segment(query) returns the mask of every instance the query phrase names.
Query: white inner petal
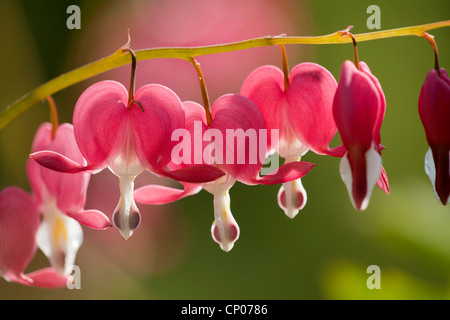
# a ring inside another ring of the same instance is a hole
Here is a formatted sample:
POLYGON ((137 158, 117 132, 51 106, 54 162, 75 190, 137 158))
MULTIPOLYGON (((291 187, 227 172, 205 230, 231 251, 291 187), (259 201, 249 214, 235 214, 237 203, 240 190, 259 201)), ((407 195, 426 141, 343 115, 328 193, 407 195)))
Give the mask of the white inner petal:
MULTIPOLYGON (((365 153, 366 167, 366 173, 367 191, 365 196, 362 202, 360 210, 365 210, 368 206, 372 193, 374 187, 377 181, 381 174, 382 168, 382 162, 381 155, 377 152, 373 146, 365 153)), ((351 166, 346 153, 342 158, 340 162, 340 174, 343 181, 347 188, 348 193, 352 203, 355 208, 357 209, 353 195, 353 180, 351 166)))
MULTIPOLYGON (((425 171, 431 182, 433 186, 434 191, 436 192, 435 184, 436 176, 436 170, 433 156, 431 148, 429 148, 426 153, 425 156, 425 171)), ((439 199, 438 195, 437 198, 439 199)))
POLYGON ((230 207, 230 198, 228 190, 225 192, 221 192, 214 195, 214 215, 215 219, 212 225, 211 230, 212 236, 215 241, 220 245, 221 249, 227 252, 233 248, 235 242, 239 237, 239 227, 236 222, 231 212, 230 207))
POLYGON ((303 186, 300 178, 295 180, 283 183, 279 190, 278 195, 278 201, 279 205, 284 211, 286 215, 290 218, 294 218, 298 213, 306 205, 307 199, 307 195, 306 191, 303 186))
POLYGON ((202 188, 212 194, 217 194, 227 192, 233 186, 236 181, 236 179, 232 177, 229 173, 226 173, 226 174, 219 178, 213 181, 205 183, 202 184, 202 188))
POLYGON ((43 213, 43 220, 37 232, 36 239, 38 246, 49 259, 52 266, 59 272, 65 274, 70 274, 75 261, 76 255, 83 241, 83 230, 78 222, 61 212, 56 206, 55 201, 46 203, 43 213))
POLYGON ((381 175, 382 169, 382 159, 380 154, 376 151, 374 147, 371 147, 366 153, 365 158, 366 156, 367 176, 367 195, 364 200, 362 206, 361 210, 365 210, 368 205, 375 185, 377 181, 381 175))
POLYGON ((135 151, 135 147, 128 129, 127 130, 126 139, 121 151, 117 157, 110 163, 109 167, 112 172, 118 176, 136 176, 144 171, 144 168, 140 162, 135 151))
POLYGON ((129 127, 127 127, 127 132, 125 142, 120 153, 109 166, 110 170, 119 177, 120 198, 117 206, 113 214, 113 222, 115 226, 120 232, 123 237, 127 239, 131 236, 134 231, 140 224, 140 214, 135 202, 133 194, 134 190, 134 181, 137 175, 143 172, 144 168, 137 157, 134 144, 132 140, 129 127))
POLYGON ((304 155, 308 151, 308 147, 298 140, 290 128, 286 127, 283 129, 284 133, 280 139, 279 144, 278 152, 280 157, 284 158, 288 162, 294 161, 298 158, 304 155))
MULTIPOLYGON (((425 171, 431 182, 436 196, 439 202, 442 204, 442 202, 438 194, 437 193, 435 184, 436 178, 436 169, 433 154, 431 148, 429 148, 426 153, 425 158, 425 171)), ((446 203, 446 204, 450 203, 450 194, 449 196, 446 203)), ((450 173, 450 164, 449 166, 449 175, 450 173)), ((450 151, 449 153, 449 158, 450 156, 450 151)))
POLYGON ((120 197, 119 202, 113 214, 113 222, 115 226, 120 232, 123 237, 127 239, 132 235, 134 231, 140 224, 140 214, 135 202, 133 194, 134 188, 134 176, 128 176, 119 176, 120 184, 119 182, 120 190, 120 197))

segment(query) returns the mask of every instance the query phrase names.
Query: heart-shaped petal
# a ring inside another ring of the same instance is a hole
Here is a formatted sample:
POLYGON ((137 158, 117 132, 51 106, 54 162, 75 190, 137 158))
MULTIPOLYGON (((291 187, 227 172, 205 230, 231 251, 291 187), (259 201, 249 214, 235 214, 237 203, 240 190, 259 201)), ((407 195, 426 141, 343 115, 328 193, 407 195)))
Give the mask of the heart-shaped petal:
POLYGON ((127 107, 128 95, 126 88, 118 82, 106 80, 94 84, 85 90, 79 98, 75 106, 73 118, 74 131, 77 143, 83 156, 85 157, 91 169, 98 169, 106 167, 108 163, 113 161, 121 150, 124 144, 127 132, 128 118, 128 111, 127 107))
POLYGON ((327 149, 337 130, 332 111, 333 99, 337 85, 336 81, 332 74, 325 68, 315 63, 301 63, 293 68, 290 75, 290 84, 286 94, 286 117, 292 130, 298 139, 310 149, 319 154, 324 154, 327 149))

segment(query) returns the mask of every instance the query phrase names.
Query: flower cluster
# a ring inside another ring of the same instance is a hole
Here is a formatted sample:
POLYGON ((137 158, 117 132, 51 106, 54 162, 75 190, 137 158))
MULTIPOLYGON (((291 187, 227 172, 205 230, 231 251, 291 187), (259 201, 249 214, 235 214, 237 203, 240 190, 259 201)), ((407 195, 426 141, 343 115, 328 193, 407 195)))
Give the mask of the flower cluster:
MULTIPOLYGON (((230 204, 230 190, 237 181, 249 185, 280 184, 278 204, 288 217, 294 218, 308 200, 301 179, 316 165, 300 159, 309 150, 317 154, 341 158, 339 170, 354 208, 359 211, 367 209, 375 185, 389 194, 389 183, 382 162, 381 128, 386 108, 386 99, 380 84, 367 65, 355 56, 355 61, 343 61, 338 82, 327 69, 316 63, 300 63, 289 71, 283 47, 283 70, 269 65, 259 67, 245 79, 240 92, 223 95, 210 106, 207 97, 202 104, 191 101, 181 101, 175 92, 163 85, 149 84, 134 92, 135 57, 130 49, 125 50, 133 55, 132 79, 129 90, 116 81, 103 81, 93 84, 82 93, 75 105, 72 124, 43 123, 36 133, 27 167, 32 194, 15 187, 7 187, 0 194, 0 273, 5 279, 28 285, 47 287, 63 286, 70 278, 70 270, 83 239, 82 225, 101 230, 114 225, 127 240, 139 226, 141 219, 137 203, 143 205, 166 204, 205 190, 213 195, 214 217, 211 228, 212 239, 225 251, 231 250, 239 237, 240 229, 232 214, 230 204), (110 220, 107 214, 94 209, 84 209, 90 176, 106 168, 119 178, 120 198, 110 220), (134 179, 144 171, 178 181, 183 185, 183 190, 160 185, 147 185, 134 190, 134 179), (51 267, 24 275, 24 270, 39 247, 49 259, 51 267), (268 172, 264 166, 270 158, 279 157, 285 161, 268 172), (331 143, 338 132, 343 144, 332 148, 331 143)), ((430 147, 425 159, 425 168, 440 202, 445 205, 449 202, 450 188, 450 79, 443 68, 429 71, 419 97, 419 111, 430 147)))

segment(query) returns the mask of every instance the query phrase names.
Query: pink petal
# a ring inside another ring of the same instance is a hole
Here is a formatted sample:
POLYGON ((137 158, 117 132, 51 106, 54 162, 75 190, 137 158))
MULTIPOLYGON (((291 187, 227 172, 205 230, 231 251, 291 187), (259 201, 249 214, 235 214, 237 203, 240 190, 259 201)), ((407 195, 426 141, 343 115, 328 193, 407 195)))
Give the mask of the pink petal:
POLYGON ((56 152, 52 151, 41 151, 30 154, 32 155, 29 156, 42 166, 49 169, 59 172, 68 173, 77 173, 89 170, 90 168, 86 166, 81 165, 66 157, 56 152))
POLYGON ((200 185, 195 184, 183 183, 184 189, 178 189, 165 186, 157 185, 150 185, 144 186, 139 188, 134 191, 134 197, 136 201, 140 203, 145 204, 157 205, 164 204, 176 201, 188 196, 198 193, 201 189, 200 185))
POLYGON ((205 147, 211 143, 207 139, 205 134, 208 130, 206 123, 206 117, 204 108, 198 103, 189 101, 183 102, 183 106, 185 114, 185 128, 179 129, 179 133, 173 135, 173 139, 177 141, 177 145, 172 149, 174 153, 168 166, 171 171, 181 169, 194 164, 212 164, 214 161, 204 153, 205 147))
POLYGON ((165 168, 171 159, 171 153, 173 148, 177 142, 170 139, 174 130, 185 127, 184 111, 182 104, 177 95, 171 90, 163 85, 151 84, 142 87, 135 93, 135 99, 143 106, 143 111, 137 107, 130 108, 130 131, 135 147, 136 153, 140 162, 153 171, 158 171, 165 168))
POLYGON ((390 194, 390 189, 387 175, 385 170, 383 166, 382 169, 381 174, 377 182, 377 186, 383 191, 387 194, 390 194))
POLYGON ((337 130, 332 111, 333 100, 337 85, 336 81, 332 74, 325 68, 315 63, 301 63, 293 68, 290 75, 290 84, 286 94, 286 118, 297 138, 310 149, 319 154, 324 154, 327 149, 337 130))
MULTIPOLYGON (((43 203, 43 199, 47 197, 44 193, 45 185, 41 178, 41 166, 34 160, 30 158, 27 162, 26 167, 27 174, 31 187, 33 191, 33 195, 37 202, 38 206, 43 203), (36 190, 41 190, 41 192, 36 192, 36 190)), ((44 150, 46 146, 50 144, 52 139, 52 125, 47 122, 42 124, 41 124, 36 133, 33 141, 31 151, 32 153, 38 151, 44 150)))
MULTIPOLYGON (((281 70, 274 66, 268 65, 255 69, 245 80, 241 88, 240 93, 253 101, 260 110, 265 120, 266 124, 268 130, 275 129, 280 130, 280 138, 284 138, 284 132, 283 128, 286 126, 284 113, 285 103, 285 99, 284 76, 281 70)), ((278 141, 270 142, 270 135, 268 135, 269 142, 268 146, 268 150, 277 148, 278 141)))
POLYGON ((185 114, 185 120, 186 128, 193 124, 194 121, 201 121, 205 124, 207 123, 206 114, 204 108, 199 104, 195 102, 191 101, 183 101, 183 106, 185 114))
POLYGON ((73 118, 74 131, 77 142, 81 152, 92 169, 98 169, 106 167, 109 159, 115 159, 122 147, 125 140, 128 116, 128 111, 127 107, 128 99, 128 94, 126 88, 120 83, 113 81, 102 81, 94 84, 84 91, 78 100, 75 106, 73 118))
POLYGON ((112 226, 109 219, 105 214, 100 211, 96 210, 82 210, 75 212, 67 212, 67 215, 82 224, 91 228, 101 230, 108 228, 112 226))
POLYGON ((63 275, 57 272, 54 268, 49 267, 45 268, 26 274, 26 276, 32 281, 27 284, 34 287, 47 288, 61 288, 66 286, 68 281, 72 277, 65 275, 63 275))
POLYGON ((328 155, 335 157, 343 157, 347 151, 347 150, 344 145, 341 145, 333 148, 329 148, 325 150, 325 153, 328 155))
MULTIPOLYGON (((86 200, 86 193, 90 177, 89 173, 73 173, 73 174, 57 172, 41 166, 31 159, 27 163, 29 176, 33 189, 33 193, 38 195, 39 198, 45 198, 45 193, 49 193, 56 201, 59 209, 64 212, 83 208, 86 200), (38 169, 33 168, 38 167, 38 169)), ((85 165, 86 161, 81 154, 76 143, 72 125, 67 123, 59 125, 53 140, 51 138, 51 125, 41 126, 36 135, 32 150, 34 152, 43 150, 56 152, 76 163, 85 165), (40 142, 42 136, 47 135, 46 144, 40 142)))
POLYGON ((275 170, 275 172, 266 175, 256 180, 258 184, 259 183, 266 185, 274 184, 278 184, 298 179, 304 176, 312 170, 315 166, 315 164, 307 162, 299 161, 295 161, 293 162, 285 163, 284 165, 275 170))
POLYGON ((212 112, 213 121, 210 128, 219 130, 225 140, 223 147, 221 167, 229 173, 235 178, 244 183, 250 182, 256 179, 261 168, 266 154, 266 140, 262 141, 260 137, 261 130, 266 130, 265 122, 260 111, 253 102, 243 96, 235 94, 230 94, 220 97, 213 105, 212 112))
POLYGON ((40 221, 37 209, 30 195, 24 191, 16 187, 8 187, 0 192, 0 273, 3 272, 10 278, 14 278, 23 279, 23 272, 33 257, 37 249, 35 237, 40 221))
POLYGON ((215 180, 219 178, 225 174, 223 171, 216 167, 211 165, 194 165, 180 169, 171 171, 162 171, 156 172, 165 176, 181 182, 195 183, 199 183, 210 182, 215 180))

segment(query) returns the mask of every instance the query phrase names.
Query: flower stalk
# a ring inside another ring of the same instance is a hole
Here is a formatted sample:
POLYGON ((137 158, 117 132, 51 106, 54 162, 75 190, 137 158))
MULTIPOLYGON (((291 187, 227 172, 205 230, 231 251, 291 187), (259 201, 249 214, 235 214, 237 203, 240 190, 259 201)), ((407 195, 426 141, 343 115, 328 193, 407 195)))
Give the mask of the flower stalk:
POLYGON ((205 110, 207 122, 207 125, 210 126, 212 122, 211 109, 209 97, 204 77, 200 64, 195 58, 190 58, 191 62, 195 69, 196 70, 199 81, 202 94, 203 104, 205 110))
POLYGON ((350 26, 346 28, 348 29, 343 30, 342 33, 343 36, 347 36, 351 37, 353 43, 354 55, 354 63, 357 69, 360 70, 359 65, 359 59, 357 47, 357 43, 354 36, 350 31, 350 28, 351 30, 352 26, 350 26))
POLYGON ((46 99, 48 103, 49 107, 50 119, 50 121, 52 125, 52 131, 51 136, 54 140, 59 123, 58 120, 58 116, 56 104, 54 100, 51 96, 47 96, 46 99))
POLYGON ((285 85, 284 89, 285 93, 289 86, 289 67, 286 50, 284 45, 280 45, 281 52, 282 56, 282 63, 284 78, 284 85, 285 85))
POLYGON ((435 65, 434 67, 440 77, 440 69, 438 59, 438 53, 437 44, 435 40, 434 41, 434 36, 433 36, 426 32, 424 32, 423 35, 423 37, 429 41, 432 46, 434 52, 435 60, 435 65))

